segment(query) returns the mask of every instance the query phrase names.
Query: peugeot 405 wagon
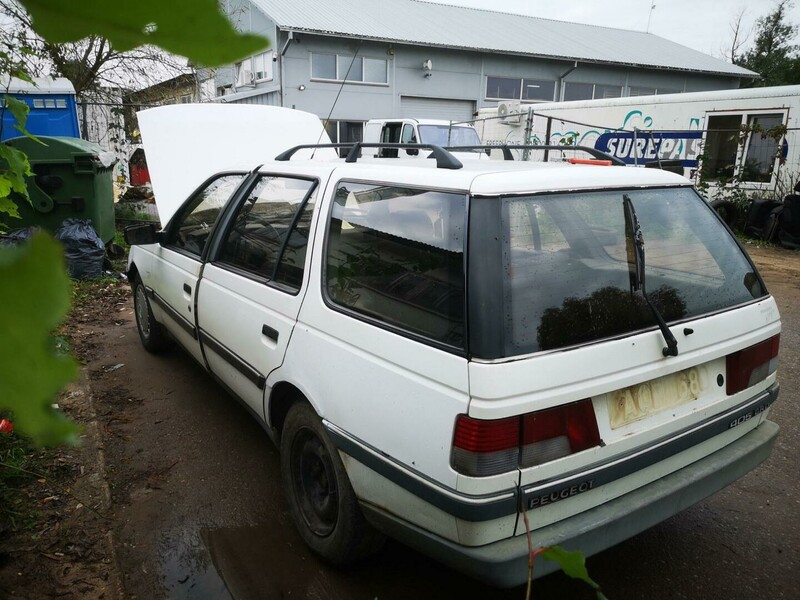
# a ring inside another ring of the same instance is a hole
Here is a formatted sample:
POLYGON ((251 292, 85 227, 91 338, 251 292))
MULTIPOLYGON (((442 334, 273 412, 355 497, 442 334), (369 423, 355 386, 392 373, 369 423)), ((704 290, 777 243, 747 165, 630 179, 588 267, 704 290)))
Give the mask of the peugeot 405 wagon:
MULTIPOLYGON (((556 544, 591 555, 652 526, 735 481, 768 457, 779 429, 767 416, 778 394, 776 371, 781 326, 778 311, 753 263, 718 216, 684 178, 664 171, 613 166, 458 159, 436 147, 430 160, 359 159, 357 146, 345 160, 293 160, 293 150, 264 165, 214 174, 190 195, 161 230, 149 225, 129 229, 129 270, 139 334, 146 349, 157 353, 171 340, 180 344, 253 414, 280 448, 283 484, 295 525, 312 551, 334 564, 346 564, 375 550, 385 534, 464 572, 499 586, 519 585, 527 579, 528 551, 524 512, 536 547, 556 544)), ((538 560, 537 576, 556 567, 538 560)))

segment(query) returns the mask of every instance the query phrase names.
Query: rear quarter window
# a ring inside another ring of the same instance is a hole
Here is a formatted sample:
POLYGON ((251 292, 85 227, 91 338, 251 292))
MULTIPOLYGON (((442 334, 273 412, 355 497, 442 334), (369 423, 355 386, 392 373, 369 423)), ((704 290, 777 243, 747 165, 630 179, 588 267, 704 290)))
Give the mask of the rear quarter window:
POLYGON ((463 348, 465 343, 465 284, 464 245, 466 196, 462 194, 388 186, 343 182, 338 186, 330 215, 325 262, 325 288, 329 302, 392 328, 457 348, 463 348))

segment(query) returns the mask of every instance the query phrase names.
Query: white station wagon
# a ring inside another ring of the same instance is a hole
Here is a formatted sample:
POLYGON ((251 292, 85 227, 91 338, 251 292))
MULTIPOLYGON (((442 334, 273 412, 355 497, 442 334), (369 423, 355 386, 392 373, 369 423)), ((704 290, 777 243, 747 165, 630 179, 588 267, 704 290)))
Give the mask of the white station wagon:
MULTIPOLYGON (((518 585, 527 579, 528 551, 523 510, 530 521, 534 547, 558 544, 591 555, 660 522, 735 481, 769 456, 779 428, 766 417, 778 394, 776 370, 781 325, 776 305, 754 266, 731 233, 685 178, 662 171, 611 166, 478 160, 461 162, 437 147, 431 160, 365 159, 294 159, 290 150, 267 164, 213 174, 189 196, 159 232, 153 225, 130 228, 129 272, 139 333, 146 349, 156 352, 175 339, 254 415, 280 448, 285 493, 297 528, 313 551, 334 564, 346 564, 375 550, 385 533, 457 569, 498 586, 518 585)), ((539 560, 537 576, 557 567, 539 560)))

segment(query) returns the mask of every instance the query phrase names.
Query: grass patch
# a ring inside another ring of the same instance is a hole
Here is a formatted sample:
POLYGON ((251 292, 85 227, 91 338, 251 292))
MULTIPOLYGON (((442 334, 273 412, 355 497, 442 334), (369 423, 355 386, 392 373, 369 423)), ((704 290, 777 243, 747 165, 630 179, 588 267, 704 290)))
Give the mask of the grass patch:
POLYGON ((56 454, 56 450, 34 448, 28 438, 15 433, 0 433, 0 532, 10 531, 15 532, 30 529, 36 522, 38 514, 38 505, 30 488, 43 475, 49 478, 49 468, 56 454))

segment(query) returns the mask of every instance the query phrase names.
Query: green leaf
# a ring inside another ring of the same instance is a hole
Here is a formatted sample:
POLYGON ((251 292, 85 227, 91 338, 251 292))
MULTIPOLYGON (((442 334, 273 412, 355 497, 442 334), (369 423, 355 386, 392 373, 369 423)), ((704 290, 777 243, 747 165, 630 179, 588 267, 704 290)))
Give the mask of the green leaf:
POLYGON ((32 173, 27 155, 23 152, 13 147, 6 144, 0 144, 0 176, 8 181, 12 191, 17 192, 29 200, 25 176, 32 175, 32 173))
POLYGON ((25 102, 7 94, 4 97, 6 107, 12 114, 20 127, 25 127, 30 109, 25 102))
POLYGON ((45 234, 38 234, 25 244, 11 248, 0 248, 0 281, 5 282, 0 288, 0 329, 3 333, 3 342, 0 346, 0 408, 12 410, 15 428, 30 436, 38 444, 55 444, 75 441, 76 427, 52 407, 52 402, 61 388, 76 377, 78 369, 74 358, 56 354, 50 333, 63 319, 69 307, 70 283, 64 268, 62 250, 57 242, 45 234))
POLYGON ((237 32, 222 12, 217 0, 121 0, 111 3, 106 0, 81 0, 77 2, 66 2, 62 0, 20 0, 32 17, 34 30, 51 43, 75 42, 91 35, 106 37, 117 51, 126 51, 142 45, 156 45, 170 52, 187 57, 192 61, 209 67, 220 66, 252 54, 268 46, 269 40, 265 37, 237 32))
POLYGON ((541 554, 543 558, 556 562, 567 576, 584 581, 594 589, 599 590, 600 586, 590 578, 587 570, 585 566, 585 558, 582 552, 578 551, 574 551, 570 552, 559 546, 552 546, 544 550, 541 554))
POLYGON ((27 131, 26 126, 27 119, 30 109, 26 103, 10 95, 4 95, 6 109, 10 111, 18 123, 13 127, 27 137, 39 141, 38 139, 27 131))
POLYGON ((0 174, 0 213, 4 213, 15 218, 20 218, 17 205, 14 201, 7 197, 11 187, 10 181, 4 175, 0 174), (5 190, 5 194, 1 193, 5 190))

